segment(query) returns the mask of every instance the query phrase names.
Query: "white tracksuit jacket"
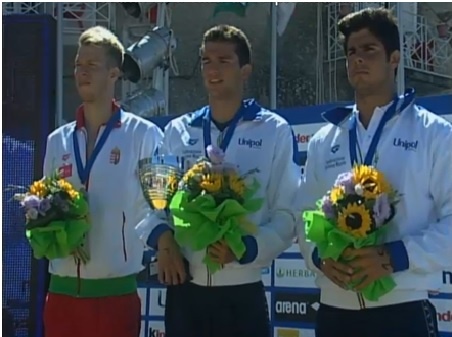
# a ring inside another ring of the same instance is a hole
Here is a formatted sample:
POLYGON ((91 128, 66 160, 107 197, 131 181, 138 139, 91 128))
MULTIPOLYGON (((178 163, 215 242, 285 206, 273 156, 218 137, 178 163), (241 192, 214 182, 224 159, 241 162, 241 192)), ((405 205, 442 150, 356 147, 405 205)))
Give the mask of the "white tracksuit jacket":
MULTIPOLYGON (((80 267, 80 275, 77 275, 77 265, 72 257, 50 261, 49 269, 50 273, 62 276, 80 277, 86 279, 101 279, 118 277, 135 274, 142 270, 143 253, 148 236, 155 226, 164 222, 155 216, 144 199, 137 174, 138 160, 152 156, 163 135, 162 131, 154 124, 133 114, 121 111, 120 121, 112 130, 93 165, 88 182, 89 209, 92 226, 87 237, 87 249, 91 258, 89 263, 80 267)), ((47 146, 44 164, 44 175, 49 176, 57 170, 64 172, 66 179, 78 188, 83 187, 79 178, 74 152, 73 133, 76 128, 82 162, 86 166, 86 132, 82 110, 78 110, 76 122, 69 123, 57 129, 48 136, 47 146)), ((98 141, 104 131, 106 126, 102 126, 98 133, 98 141)))
MULTIPOLYGON (((317 284, 321 289, 321 302, 330 305, 346 309, 359 309, 424 299, 428 299, 428 290, 436 290, 440 288, 438 272, 449 269, 452 265, 452 124, 440 117, 412 103, 395 115, 385 126, 376 151, 378 157, 377 168, 382 171, 397 190, 403 195, 397 207, 397 212, 385 241, 392 244, 391 251, 396 268, 401 270, 392 275, 398 287, 377 302, 360 301, 358 293, 341 289, 324 276, 315 266, 312 259, 313 245, 305 242, 304 227, 300 220, 298 228, 299 241, 302 254, 305 258, 307 266, 318 273, 317 284), (408 257, 408 266, 403 266, 403 261, 408 257)), ((355 108, 347 113, 329 111, 323 115, 330 123, 319 130, 310 141, 308 148, 308 155, 303 186, 298 197, 298 203, 304 209, 315 209, 315 201, 331 188, 338 174, 342 173, 351 169, 348 137, 350 113, 356 113, 355 108)), ((374 133, 381 118, 388 106, 376 109, 367 130, 359 122, 357 128, 357 140, 364 156, 367 152, 374 133)))
MULTIPOLYGON (((248 242, 247 253, 254 256, 249 259, 249 263, 234 262, 227 265, 221 270, 211 276, 202 261, 205 255, 205 251, 194 252, 183 248, 183 255, 188 259, 194 283, 206 286, 214 286, 235 285, 256 282, 261 280, 261 269, 270 265, 277 256, 291 245, 295 230, 295 211, 292 207, 300 175, 300 168, 294 162, 294 140, 291 128, 287 122, 280 116, 260 107, 253 101, 243 101, 248 108, 244 116, 237 126, 230 143, 225 153, 225 161, 238 165, 242 174, 257 167, 260 171, 255 176, 262 185, 256 197, 264 197, 264 203, 261 209, 248 218, 259 227, 259 232, 255 236, 254 242, 248 242)), ((171 121, 165 129, 162 152, 184 157, 194 165, 197 158, 205 155, 206 145, 203 140, 202 120, 206 113, 208 108, 206 107, 192 113, 186 114, 171 121)), ((211 137, 213 144, 216 144, 218 137, 222 137, 221 132, 211 122, 211 137)))

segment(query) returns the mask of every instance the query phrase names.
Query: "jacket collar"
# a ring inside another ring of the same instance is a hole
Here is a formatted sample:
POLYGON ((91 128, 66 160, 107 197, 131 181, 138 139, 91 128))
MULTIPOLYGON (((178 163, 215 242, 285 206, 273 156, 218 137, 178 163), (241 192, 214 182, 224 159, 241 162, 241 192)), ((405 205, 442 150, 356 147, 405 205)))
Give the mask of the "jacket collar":
MULTIPOLYGON (((356 104, 343 107, 339 107, 326 111, 322 113, 322 118, 326 121, 332 124, 340 127, 344 127, 348 128, 351 124, 345 122, 349 121, 354 111, 356 111, 356 104)), ((399 97, 398 107, 396 111, 396 115, 403 113, 407 108, 413 104, 415 97, 415 90, 412 88, 406 90, 404 94, 399 97)))
MULTIPOLYGON (((260 121, 262 118, 261 106, 253 99, 247 99, 243 100, 241 109, 244 109, 244 113, 242 119, 245 121, 260 121)), ((202 127, 202 123, 203 119, 207 118, 210 108, 209 106, 206 106, 194 112, 189 115, 189 120, 188 122, 190 126, 198 127, 202 127)))
MULTIPOLYGON (((76 115, 76 129, 80 129, 85 127, 86 125, 84 113, 84 105, 82 104, 77 108, 76 115)), ((111 109, 111 111, 112 115, 121 109, 119 104, 114 100, 112 100, 111 109)), ((122 124, 121 120, 121 116, 116 124, 114 128, 120 128, 122 124)))

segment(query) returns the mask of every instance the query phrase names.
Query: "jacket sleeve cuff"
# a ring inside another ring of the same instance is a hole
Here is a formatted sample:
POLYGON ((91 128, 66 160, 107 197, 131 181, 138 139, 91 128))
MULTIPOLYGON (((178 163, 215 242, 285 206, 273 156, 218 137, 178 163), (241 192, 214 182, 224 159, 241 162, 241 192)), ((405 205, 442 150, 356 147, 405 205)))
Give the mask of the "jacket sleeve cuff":
POLYGON ((388 251, 390 255, 392 267, 393 267, 393 272, 399 272, 404 271, 409 269, 409 260, 407 251, 405 246, 402 241, 396 241, 385 244, 385 247, 388 251))
POLYGON ((151 231, 151 232, 146 242, 148 246, 155 250, 157 250, 158 246, 157 248, 158 241, 161 235, 165 232, 169 230, 173 230, 167 224, 163 223, 158 225, 151 231))
POLYGON ((320 270, 321 268, 321 260, 318 254, 318 251, 317 246, 313 251, 312 255, 311 256, 313 264, 320 270))
POLYGON ((254 236, 248 235, 242 236, 242 240, 244 244, 246 249, 244 254, 242 258, 238 261, 241 264, 248 264, 254 262, 257 256, 258 252, 258 247, 257 242, 254 236))

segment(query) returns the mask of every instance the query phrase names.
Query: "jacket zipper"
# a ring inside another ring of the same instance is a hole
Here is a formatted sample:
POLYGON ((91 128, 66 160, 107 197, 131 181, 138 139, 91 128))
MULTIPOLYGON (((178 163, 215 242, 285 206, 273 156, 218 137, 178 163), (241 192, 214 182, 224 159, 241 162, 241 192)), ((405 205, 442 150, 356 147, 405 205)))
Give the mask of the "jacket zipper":
POLYGON ((357 293, 358 302, 360 307, 360 309, 366 309, 366 305, 365 300, 362 294, 363 293, 357 293))
MULTIPOLYGON (((81 296, 80 295, 81 289, 81 260, 79 259, 74 259, 76 260, 77 278, 77 297, 81 296)), ((88 160, 89 160, 88 155, 88 139, 86 131, 84 132, 85 140, 85 165, 88 160)), ((87 179, 84 185, 85 185, 85 190, 87 194, 89 189, 90 176, 88 175, 87 179)), ((96 139, 95 144, 97 143, 99 136, 100 127, 97 131, 96 139)), ((83 249, 83 244, 82 247, 83 249)))
POLYGON ((123 251, 124 261, 128 262, 127 261, 127 252, 125 236, 125 231, 126 217, 124 212, 122 212, 122 237, 123 251))

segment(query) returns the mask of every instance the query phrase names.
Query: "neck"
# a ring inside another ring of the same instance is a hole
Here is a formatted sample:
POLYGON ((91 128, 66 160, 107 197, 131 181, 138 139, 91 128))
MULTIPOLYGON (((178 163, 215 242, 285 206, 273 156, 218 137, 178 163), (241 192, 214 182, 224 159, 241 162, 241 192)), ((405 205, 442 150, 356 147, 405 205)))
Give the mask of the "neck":
POLYGON ((110 118, 112 113, 111 107, 112 103, 112 99, 99 101, 91 102, 83 102, 84 110, 85 126, 88 132, 88 134, 92 132, 97 132, 101 125, 106 124, 110 118))
POLYGON ((221 100, 209 98, 209 104, 211 112, 212 118, 215 121, 219 123, 224 123, 228 122, 233 119, 235 115, 238 111, 242 103, 242 97, 235 97, 237 98, 232 98, 221 100))
POLYGON ((355 100, 357 108, 359 112, 359 118, 362 124, 367 127, 371 119, 376 108, 389 104, 392 100, 395 92, 392 86, 381 91, 370 94, 361 94, 358 92, 355 93, 355 100))

